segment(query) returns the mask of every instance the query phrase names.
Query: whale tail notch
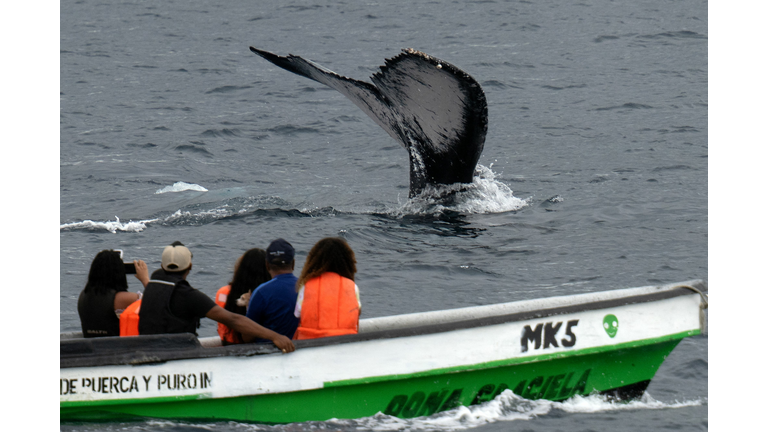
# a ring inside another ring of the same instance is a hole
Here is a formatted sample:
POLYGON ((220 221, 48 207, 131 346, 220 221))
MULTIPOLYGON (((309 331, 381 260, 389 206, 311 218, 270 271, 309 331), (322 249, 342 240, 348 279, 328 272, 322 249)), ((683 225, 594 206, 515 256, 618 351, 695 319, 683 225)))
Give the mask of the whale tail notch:
POLYGON ((408 151, 410 163, 410 196, 415 196, 428 185, 445 185, 457 183, 471 183, 477 162, 483 150, 487 128, 487 102, 482 88, 471 76, 451 64, 413 49, 405 49, 398 55, 385 61, 385 65, 371 77, 374 84, 342 76, 313 62, 294 55, 280 56, 250 46, 251 51, 282 68, 326 85, 342 93, 386 131, 408 151))

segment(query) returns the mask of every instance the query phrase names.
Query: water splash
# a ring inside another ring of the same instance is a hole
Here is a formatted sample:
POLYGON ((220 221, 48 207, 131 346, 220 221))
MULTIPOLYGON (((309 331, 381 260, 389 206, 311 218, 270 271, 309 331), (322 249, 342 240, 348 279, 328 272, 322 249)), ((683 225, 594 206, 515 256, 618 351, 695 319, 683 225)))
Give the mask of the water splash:
MULTIPOLYGON (((232 198, 220 202, 192 204, 174 211, 159 213, 145 220, 122 223, 116 216, 116 221, 94 221, 90 220, 61 224, 60 230, 80 230, 95 231, 104 230, 114 233, 118 231, 131 232, 142 232, 150 223, 167 226, 186 226, 203 225, 223 219, 265 212, 268 216, 287 217, 332 217, 340 213, 332 207, 312 207, 302 206, 300 211, 291 204, 277 197, 267 197, 232 198)), ((384 210, 384 214, 398 218, 405 216, 443 216, 456 213, 465 214, 499 213, 519 210, 529 204, 529 199, 516 198, 509 187, 495 179, 495 173, 488 167, 478 165, 473 182, 469 184, 456 184, 437 187, 429 186, 418 195, 392 209, 384 210)), ((159 189, 155 194, 186 191, 208 191, 201 186, 177 181, 174 185, 159 189)), ((376 209, 362 213, 379 213, 382 209, 376 209)))
POLYGON ((493 400, 485 403, 468 407, 463 406, 427 417, 408 419, 402 419, 381 414, 366 418, 354 420, 331 420, 326 423, 334 423, 349 429, 385 431, 408 430, 439 431, 451 431, 475 428, 489 423, 528 420, 547 415, 554 409, 570 413, 587 413, 649 409, 674 409, 693 406, 699 406, 704 402, 697 400, 669 403, 657 401, 646 392, 640 399, 628 402, 614 402, 602 395, 576 396, 560 403, 546 400, 532 400, 524 399, 508 390, 506 390, 493 400))
POLYGON ((667 403, 655 400, 651 395, 646 392, 641 398, 627 402, 612 402, 605 396, 594 395, 586 397, 580 396, 575 396, 565 401, 558 403, 554 403, 556 408, 569 413, 588 413, 614 411, 621 411, 645 409, 674 409, 702 405, 703 400, 681 401, 676 401, 673 403, 667 403))
POLYGON ((209 191, 200 185, 183 182, 177 182, 172 185, 165 187, 156 191, 155 194, 161 194, 171 192, 194 191, 205 192, 209 191))
POLYGON ((143 231, 148 223, 156 222, 160 219, 153 219, 137 221, 130 221, 126 223, 122 223, 116 215, 116 220, 101 222, 89 220, 64 224, 60 225, 60 230, 105 230, 113 233, 117 233, 117 231, 132 232, 138 232, 143 231))
POLYGON ((389 211, 390 216, 419 215, 437 215, 449 212, 455 212, 467 214, 500 213, 519 210, 529 204, 529 199, 523 199, 515 197, 512 190, 505 184, 496 179, 496 174, 488 167, 477 165, 472 184, 434 185, 429 185, 419 194, 389 211))
MULTIPOLYGON (((355 431, 366 430, 386 432, 391 431, 433 431, 437 432, 467 430, 498 422, 527 421, 544 416, 555 410, 571 413, 589 413, 649 409, 673 409, 702 405, 703 401, 697 400, 669 403, 657 401, 646 393, 641 399, 629 402, 613 402, 601 395, 577 396, 562 402, 554 402, 546 400, 528 400, 516 395, 510 390, 506 390, 493 400, 481 404, 468 407, 462 406, 426 417, 403 419, 379 413, 370 417, 350 420, 334 419, 323 422, 309 422, 279 425, 268 425, 231 422, 226 423, 226 430, 241 431, 268 431, 281 432, 317 430, 355 431)), ((196 424, 206 429, 212 425, 196 424)), ((170 422, 170 426, 179 424, 170 422)), ((221 422, 214 425, 221 426, 221 422)))

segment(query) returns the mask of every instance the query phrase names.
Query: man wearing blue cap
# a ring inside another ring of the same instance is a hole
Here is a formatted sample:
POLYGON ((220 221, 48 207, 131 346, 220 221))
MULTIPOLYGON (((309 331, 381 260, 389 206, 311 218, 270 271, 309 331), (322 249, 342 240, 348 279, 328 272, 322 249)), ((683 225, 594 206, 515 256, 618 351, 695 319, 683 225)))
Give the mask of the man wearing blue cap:
MULTIPOLYGON (((296 284, 297 278, 293 273, 295 265, 295 249, 285 240, 280 238, 270 243, 266 251, 266 267, 273 279, 262 284, 253 291, 248 306, 246 316, 262 326, 287 337, 292 338, 297 329, 299 320, 294 315, 297 297, 296 284)), ((262 342, 263 340, 257 339, 253 342, 262 342)))

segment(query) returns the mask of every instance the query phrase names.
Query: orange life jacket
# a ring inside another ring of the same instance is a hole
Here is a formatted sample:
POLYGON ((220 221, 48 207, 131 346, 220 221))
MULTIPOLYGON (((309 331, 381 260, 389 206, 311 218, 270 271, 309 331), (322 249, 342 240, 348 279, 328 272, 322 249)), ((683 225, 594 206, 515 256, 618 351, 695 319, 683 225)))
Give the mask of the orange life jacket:
MULTIPOLYGON (((218 323, 218 333, 223 343, 236 344, 244 343, 239 333, 233 330, 222 323, 218 323)), ((217 292, 215 298, 215 303, 219 306, 223 308, 225 307, 228 296, 231 290, 231 285, 227 285, 220 288, 217 292)))
POLYGON ((139 313, 142 300, 140 299, 130 304, 120 315, 120 336, 139 336, 139 313))
POLYGON ((360 309, 355 291, 355 282, 332 272, 328 272, 306 282, 304 289, 300 320, 294 339, 311 339, 323 337, 357 333, 360 309))

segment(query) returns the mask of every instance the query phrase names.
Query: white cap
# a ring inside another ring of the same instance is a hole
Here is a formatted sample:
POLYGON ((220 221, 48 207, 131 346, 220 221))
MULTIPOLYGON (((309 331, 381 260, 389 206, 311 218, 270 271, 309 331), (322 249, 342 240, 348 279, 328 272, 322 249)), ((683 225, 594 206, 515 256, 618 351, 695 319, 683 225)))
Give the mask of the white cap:
POLYGON ((165 247, 161 259, 161 266, 165 271, 174 272, 184 271, 191 266, 192 254, 187 247, 180 245, 170 245, 165 247))

